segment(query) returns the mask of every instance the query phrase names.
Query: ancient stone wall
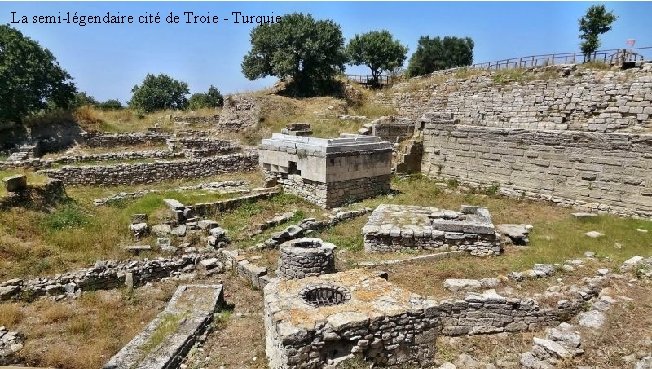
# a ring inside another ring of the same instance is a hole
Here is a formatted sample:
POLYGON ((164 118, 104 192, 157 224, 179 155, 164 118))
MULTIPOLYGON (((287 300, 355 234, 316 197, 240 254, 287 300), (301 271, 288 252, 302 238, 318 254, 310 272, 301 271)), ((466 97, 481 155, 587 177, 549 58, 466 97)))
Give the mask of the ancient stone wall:
POLYGON ((105 147, 124 146, 144 144, 162 144, 166 143, 166 140, 170 138, 170 134, 164 133, 146 132, 148 133, 136 133, 114 134, 92 133, 86 133, 82 134, 83 144, 89 147, 105 147))
POLYGON ((435 73, 430 76, 413 79, 376 95, 376 103, 396 108, 400 116, 416 120, 428 111, 449 111, 460 124, 486 127, 569 130, 607 132, 652 126, 652 63, 646 63, 643 67, 626 70, 595 70, 574 66, 555 66, 524 71, 479 71, 449 70, 435 73))
POLYGON ((325 208, 331 208, 358 201, 363 199, 377 196, 383 194, 389 193, 390 187, 391 175, 362 178, 344 181, 335 182, 331 182, 327 184, 308 180, 295 175, 277 179, 277 180, 283 187, 285 192, 299 196, 313 203, 325 208))
POLYGON ((14 279, 0 283, 0 301, 11 300, 27 300, 43 296, 57 296, 64 295, 72 296, 83 291, 114 289, 125 285, 127 274, 131 275, 134 286, 141 286, 148 282, 157 281, 181 272, 194 270, 195 266, 206 256, 199 254, 188 254, 177 258, 135 261, 98 261, 93 267, 81 269, 76 271, 58 275, 52 278, 14 279))
POLYGON ((458 212, 430 207, 408 206, 381 204, 374 211, 362 231, 364 235, 364 247, 366 252, 387 252, 411 250, 456 251, 464 251, 475 256, 499 255, 502 249, 489 213, 487 209, 470 206, 462 206, 462 212, 458 212))
POLYGON ((652 134, 603 133, 593 132, 533 130, 483 127, 455 124, 450 120, 434 119, 425 125, 422 170, 427 176, 455 178, 464 183, 488 186, 493 184, 500 187, 500 193, 535 199, 549 200, 562 205, 574 206, 588 210, 646 217, 652 216, 652 134))
POLYGON ((151 163, 137 163, 131 164, 80 166, 65 166, 60 169, 51 169, 40 171, 45 175, 62 180, 65 184, 84 185, 95 185, 99 184, 106 185, 154 183, 163 180, 187 178, 197 178, 232 172, 252 170, 258 165, 258 155, 252 151, 240 154, 233 154, 206 158, 175 161, 163 161, 151 163))
POLYGON ((394 143, 404 140, 412 136, 415 130, 415 124, 414 120, 408 119, 396 119, 396 117, 381 117, 372 122, 371 123, 371 135, 380 137, 384 140, 394 143))
POLYGON ((217 129, 228 132, 238 132, 248 128, 256 126, 259 122, 261 117, 261 105, 258 97, 242 94, 240 95, 230 95, 225 98, 224 102, 217 126, 217 129))

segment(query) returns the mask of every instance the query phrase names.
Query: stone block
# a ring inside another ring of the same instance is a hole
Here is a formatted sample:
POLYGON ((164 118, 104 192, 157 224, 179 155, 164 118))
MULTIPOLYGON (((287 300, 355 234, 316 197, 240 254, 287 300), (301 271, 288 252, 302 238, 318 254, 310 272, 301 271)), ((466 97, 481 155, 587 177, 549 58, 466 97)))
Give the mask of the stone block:
POLYGON ((3 180, 7 192, 19 192, 23 191, 27 189, 27 179, 26 175, 15 175, 8 177, 4 177, 3 180))

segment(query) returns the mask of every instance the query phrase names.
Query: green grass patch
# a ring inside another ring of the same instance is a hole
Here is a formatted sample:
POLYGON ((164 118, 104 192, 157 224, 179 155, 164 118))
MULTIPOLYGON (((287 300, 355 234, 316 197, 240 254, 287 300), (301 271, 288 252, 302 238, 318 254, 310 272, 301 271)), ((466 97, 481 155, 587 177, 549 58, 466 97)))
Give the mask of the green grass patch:
MULTIPOLYGON (((24 169, 10 169, 6 170, 0 170, 0 180, 9 177, 16 175, 26 175, 28 185, 44 185, 47 181, 47 177, 30 170, 24 169)), ((7 194, 6 189, 4 183, 0 183, 0 196, 3 196, 7 194)))
POLYGON ((172 334, 177 331, 182 321, 190 315, 187 312, 183 314, 179 313, 175 314, 168 313, 163 316, 158 326, 149 338, 140 348, 141 354, 141 358, 145 357, 160 345, 172 334))
POLYGON ((89 223, 89 218, 80 207, 73 203, 68 203, 58 208, 43 218, 42 227, 47 231, 56 231, 83 227, 89 223))

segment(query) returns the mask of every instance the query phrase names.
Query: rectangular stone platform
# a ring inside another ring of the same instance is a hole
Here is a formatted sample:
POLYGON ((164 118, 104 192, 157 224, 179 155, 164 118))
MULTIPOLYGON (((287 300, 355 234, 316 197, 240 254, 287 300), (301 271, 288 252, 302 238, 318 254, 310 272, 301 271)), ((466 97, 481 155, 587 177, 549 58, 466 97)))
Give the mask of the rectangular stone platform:
POLYGON ((259 162, 267 178, 275 180, 282 185, 287 192, 295 194, 321 206, 329 208, 388 192, 390 187, 392 148, 390 143, 373 136, 346 135, 336 138, 301 137, 274 133, 270 139, 264 139, 259 147, 259 162))
POLYGON ((429 207, 409 206, 381 204, 373 212, 363 230, 365 251, 372 252, 384 252, 408 250, 464 251, 477 256, 496 255, 500 254, 502 249, 489 213, 486 208, 463 205, 460 212, 429 207))
POLYGON ((176 368, 181 362, 196 341, 197 337, 203 334, 211 323, 215 312, 220 308, 223 303, 222 285, 188 285, 178 287, 164 311, 158 314, 156 318, 149 323, 144 330, 133 339, 105 364, 103 369, 161 369, 176 368))
POLYGON ((360 269, 355 269, 344 272, 292 280, 274 279, 264 289, 266 349, 270 369, 316 369, 329 367, 349 358, 351 354, 359 355, 375 367, 432 367, 438 326, 437 316, 425 314, 435 303, 392 284, 380 277, 360 269), (330 303, 319 305, 318 301, 330 299, 330 303))

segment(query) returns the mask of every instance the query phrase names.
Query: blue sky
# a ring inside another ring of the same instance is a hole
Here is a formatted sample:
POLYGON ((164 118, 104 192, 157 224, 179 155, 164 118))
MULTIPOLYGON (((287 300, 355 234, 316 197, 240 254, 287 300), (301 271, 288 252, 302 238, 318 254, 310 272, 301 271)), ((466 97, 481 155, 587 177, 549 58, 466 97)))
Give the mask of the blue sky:
MULTIPOLYGON (((68 12, 93 15, 116 14, 137 16, 157 12, 164 18, 169 12, 182 16, 184 11, 191 11, 199 15, 208 13, 233 20, 232 12, 254 15, 281 15, 294 12, 310 13, 317 18, 329 18, 341 25, 345 39, 370 30, 387 29, 409 48, 408 57, 415 49, 420 35, 443 36, 470 36, 475 41, 474 62, 491 61, 505 58, 556 52, 578 51, 578 20, 592 3, 588 2, 20 2, 0 2, 0 23, 11 23, 13 11, 19 16, 56 15, 68 12)), ((166 73, 189 84, 191 92, 204 92, 212 83, 224 93, 251 91, 274 84, 274 77, 250 82, 241 73, 240 64, 249 47, 249 33, 255 25, 226 23, 210 24, 162 24, 89 25, 82 27, 72 24, 11 24, 52 51, 62 66, 73 76, 78 88, 101 100, 117 98, 124 102, 130 98, 132 86, 141 82, 147 73, 166 73)), ((625 48, 625 39, 636 39, 636 46, 652 46, 652 2, 606 2, 619 18, 610 32, 602 36, 603 48, 625 48)), ((347 73, 368 73, 365 67, 348 67, 347 73)))

